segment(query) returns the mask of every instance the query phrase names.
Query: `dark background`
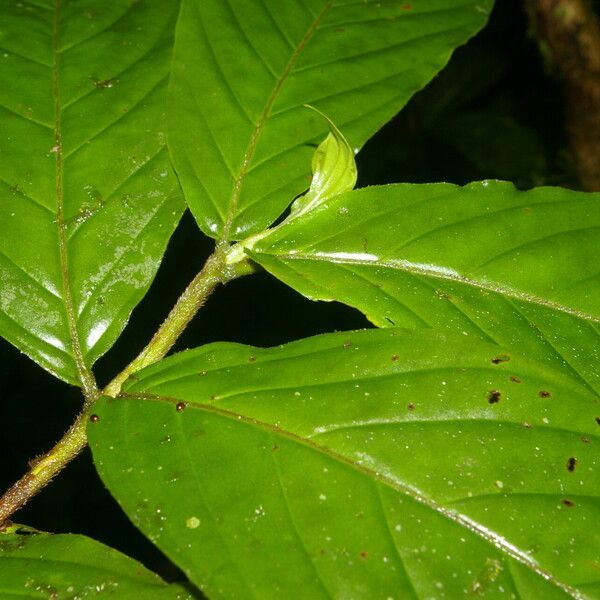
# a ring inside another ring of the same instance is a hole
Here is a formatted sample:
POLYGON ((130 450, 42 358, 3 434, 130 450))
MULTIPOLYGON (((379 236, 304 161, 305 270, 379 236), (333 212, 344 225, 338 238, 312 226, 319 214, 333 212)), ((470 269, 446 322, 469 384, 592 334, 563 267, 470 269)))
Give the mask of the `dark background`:
MULTIPOLYGON (((564 132, 561 90, 539 55, 519 0, 499 0, 487 28, 456 52, 445 70, 365 146, 358 157, 359 186, 395 182, 427 182, 446 181, 460 184, 486 178, 508 179, 522 189, 542 185, 576 186, 564 132)), ((266 274, 258 273, 217 290, 180 340, 176 350, 216 341, 234 341, 261 346, 269 346, 323 332, 370 326, 360 313, 336 303, 311 303, 266 274)), ((54 379, 9 344, 0 339, 0 490, 6 489, 27 470, 27 460, 47 450, 63 435, 81 406, 80 392, 54 379)), ((18 522, 51 532, 83 533, 135 557, 170 580, 178 576, 175 568, 133 527, 96 476, 88 450, 75 460, 57 479, 14 517, 18 522)), ((95 371, 101 385, 105 384, 141 349, 211 251, 211 241, 203 239, 190 215, 186 215, 176 232, 152 288, 133 315, 123 335, 114 348, 98 362, 95 371)))

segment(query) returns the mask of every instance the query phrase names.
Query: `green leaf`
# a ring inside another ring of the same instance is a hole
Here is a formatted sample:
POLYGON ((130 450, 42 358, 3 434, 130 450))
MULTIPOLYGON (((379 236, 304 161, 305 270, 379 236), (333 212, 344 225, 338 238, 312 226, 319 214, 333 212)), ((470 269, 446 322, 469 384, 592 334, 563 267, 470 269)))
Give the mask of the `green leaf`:
POLYGON ((84 3, 42 0, 32 3, 2 0, 0 32, 0 283, 0 334, 52 373, 73 384, 81 385, 94 361, 111 347, 153 279, 167 242, 182 213, 183 206, 175 176, 170 169, 164 131, 166 87, 177 2, 91 0, 84 3))
POLYGON ((184 588, 178 585, 167 585, 156 575, 148 570, 139 563, 115 550, 84 536, 67 534, 52 535, 13 525, 7 533, 0 533, 0 594, 3 600, 30 598, 50 598, 54 600, 62 600, 93 597, 106 597, 135 600, 139 598, 183 600, 193 598, 184 588))
POLYGON ((600 319, 600 282, 597 259, 600 237, 600 196, 555 188, 539 188, 525 193, 504 182, 486 181, 461 187, 448 184, 396 185, 367 188, 334 197, 326 205, 277 229, 257 242, 251 253, 252 258, 310 299, 342 301, 361 310, 375 325, 447 329, 528 352, 556 368, 576 373, 593 389, 600 390, 600 339, 597 332, 600 319))
POLYGON ((296 598, 300 588, 305 598, 459 598, 472 596, 530 598, 598 597, 600 593, 600 539, 590 531, 600 518, 597 396, 575 376, 554 370, 532 357, 459 335, 384 329, 324 335, 268 350, 233 344, 216 344, 178 354, 138 373, 122 398, 101 400, 94 409, 99 418, 87 428, 95 462, 101 477, 135 524, 212 598, 296 598))
MULTIPOLYGON (((294 201, 291 206, 290 214, 280 226, 322 205, 325 201, 334 196, 353 189, 357 179, 357 172, 354 154, 347 141, 331 120, 317 111, 328 123, 331 131, 318 147, 313 156, 312 165, 312 178, 309 190, 303 195, 294 201)), ((257 241, 270 234, 268 229, 247 238, 241 242, 229 248, 227 260, 228 264, 235 264, 244 260, 248 263, 247 250, 251 250, 257 241)))
POLYGON ((407 3, 386 1, 342 2, 330 0, 259 1, 184 0, 178 23, 170 89, 169 148, 188 203, 204 233, 213 237, 238 240, 265 229, 308 184, 311 144, 322 139, 325 132, 323 121, 303 108, 306 102, 333 118, 356 151, 447 63, 452 50, 484 26, 493 0, 468 0, 458 4, 453 0, 407 3))
POLYGON ((357 170, 352 149, 343 135, 330 119, 320 113, 327 121, 330 131, 325 139, 318 147, 312 159, 312 178, 309 190, 302 196, 292 203, 289 220, 296 218, 310 211, 323 204, 328 199, 342 193, 352 190, 356 184, 357 176, 357 170))

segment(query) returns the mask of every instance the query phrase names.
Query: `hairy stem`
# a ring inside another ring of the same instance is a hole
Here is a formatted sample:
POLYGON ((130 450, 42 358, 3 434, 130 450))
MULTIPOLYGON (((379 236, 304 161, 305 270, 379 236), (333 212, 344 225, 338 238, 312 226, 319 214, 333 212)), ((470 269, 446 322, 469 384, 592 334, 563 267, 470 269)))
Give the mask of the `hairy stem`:
POLYGON ((9 517, 42 489, 72 460, 84 449, 87 443, 86 429, 89 407, 86 408, 79 415, 60 441, 47 453, 40 458, 31 466, 30 470, 9 489, 0 500, 0 531, 5 526, 9 517))
MULTIPOLYGON (((103 393, 107 395, 117 396, 125 380, 133 373, 163 358, 175 343, 193 317, 206 301, 219 283, 224 283, 249 272, 247 264, 226 265, 226 248, 221 245, 208 259, 203 268, 194 278, 179 298, 170 313, 147 345, 133 361, 107 385, 103 393)), ((10 516, 19 509, 42 489, 72 460, 87 446, 86 427, 96 396, 86 395, 85 406, 73 424, 58 443, 47 453, 35 461, 28 472, 9 489, 0 499, 0 530, 5 527, 10 516)))
POLYGON ((175 343, 193 317, 202 306, 219 283, 223 283, 234 277, 235 273, 225 267, 223 251, 216 251, 207 261, 202 269, 194 278, 179 298, 167 317, 147 345, 133 361, 106 386, 103 393, 110 396, 116 396, 119 392, 124 381, 133 373, 163 358, 175 343))

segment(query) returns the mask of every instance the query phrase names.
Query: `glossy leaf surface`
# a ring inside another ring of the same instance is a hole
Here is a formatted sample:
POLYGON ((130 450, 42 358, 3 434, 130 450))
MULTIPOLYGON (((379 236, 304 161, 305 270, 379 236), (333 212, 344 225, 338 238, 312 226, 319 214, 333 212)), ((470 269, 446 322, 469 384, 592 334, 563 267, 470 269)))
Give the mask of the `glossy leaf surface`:
POLYGON ((173 71, 170 87, 169 146, 188 203, 204 233, 217 238, 238 239, 257 233, 272 222, 310 182, 311 145, 322 140, 327 130, 325 122, 302 106, 308 103, 329 116, 344 133, 353 148, 358 149, 446 64, 452 50, 485 25, 492 0, 440 0, 405 3, 388 1, 292 0, 282 5, 279 1, 184 0, 178 23, 173 71))
POLYGON ((99 419, 87 427, 95 462, 103 480, 135 524, 212 598, 252 597, 265 598, 297 597, 298 589, 308 598, 428 598, 437 597, 542 598, 599 597, 600 575, 596 568, 600 539, 593 530, 600 516, 598 398, 579 379, 526 356, 469 337, 391 329, 321 335, 270 350, 232 344, 215 344, 178 354, 139 373, 122 398, 100 401, 95 407, 99 419))
POLYGON ((555 188, 539 188, 525 193, 504 182, 486 181, 462 187, 446 184, 396 185, 367 188, 335 197, 318 209, 273 231, 255 244, 252 257, 282 280, 310 298, 341 301, 360 309, 376 326, 430 327, 448 329, 528 352, 556 368, 577 374, 591 389, 600 390, 600 339, 597 332, 600 319, 600 284, 598 254, 600 247, 600 196, 555 188))
POLYGON ((5 600, 50 598, 54 600, 75 600, 79 598, 117 598, 126 600, 144 598, 166 600, 187 600, 193 597, 178 585, 168 585, 139 563, 115 550, 84 536, 67 534, 53 535, 31 531, 17 526, 12 528, 18 533, 0 533, 0 595, 5 600))
POLYGON ((353 150, 335 124, 322 115, 328 122, 330 131, 326 138, 318 147, 313 157, 312 164, 312 177, 309 189, 304 195, 294 201, 292 205, 290 218, 295 218, 312 210, 329 198, 353 189, 357 179, 357 170, 353 150))
POLYGON ((174 173, 170 169, 164 132, 166 88, 177 2, 91 0, 87 2, 41 0, 34 3, 0 1, 0 246, 0 334, 54 374, 71 383, 80 384, 83 372, 115 342, 133 308, 146 292, 183 208, 174 173))

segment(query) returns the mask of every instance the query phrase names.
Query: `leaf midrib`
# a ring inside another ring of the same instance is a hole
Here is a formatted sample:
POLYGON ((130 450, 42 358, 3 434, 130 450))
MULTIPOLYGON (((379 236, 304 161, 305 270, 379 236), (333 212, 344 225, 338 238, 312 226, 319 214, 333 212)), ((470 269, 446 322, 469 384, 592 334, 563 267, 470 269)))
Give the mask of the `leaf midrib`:
POLYGON ((555 301, 492 281, 478 280, 461 274, 457 271, 447 267, 414 262, 402 259, 370 260, 363 258, 359 255, 355 258, 349 256, 341 257, 323 253, 315 253, 311 254, 296 252, 292 254, 284 253, 255 251, 254 253, 274 258, 283 262, 287 261, 302 260, 310 262, 324 262, 339 265, 349 265, 368 266, 374 268, 387 268, 405 272, 412 274, 461 283, 467 285, 522 301, 527 302, 569 314, 584 320, 600 324, 600 318, 587 312, 569 307, 555 301))
POLYGON ((63 166, 62 143, 62 111, 60 91, 60 30, 61 0, 54 0, 54 16, 52 36, 52 92, 54 104, 54 136, 55 174, 56 221, 59 248, 60 268, 62 283, 63 299, 69 333, 71 347, 78 375, 86 397, 91 397, 96 394, 97 388, 93 375, 87 366, 83 354, 77 324, 69 276, 69 268, 66 225, 64 211, 63 166))
POLYGON ((234 222, 244 180, 248 173, 257 147, 258 141, 264 129, 274 103, 283 85, 291 73, 300 55, 312 37, 323 17, 329 11, 333 4, 333 0, 329 0, 313 20, 300 41, 296 46, 285 67, 272 89, 252 133, 244 154, 239 172, 234 182, 232 192, 229 199, 229 205, 223 227, 223 232, 219 241, 222 245, 228 243, 231 233, 231 229, 234 222))
MULTIPOLYGON (((505 538, 495 533, 466 516, 444 506, 412 486, 408 485, 397 479, 385 475, 353 460, 329 448, 318 444, 293 432, 272 424, 243 414, 200 402, 187 402, 187 407, 218 415, 239 423, 259 428, 272 434, 279 435, 295 443, 309 448, 314 451, 351 468, 395 491, 401 493, 445 518, 468 530, 513 559, 519 562, 572 597, 578 600, 585 600, 584 596, 576 589, 560 580, 551 573, 542 568, 524 552, 512 544, 505 538)), ((161 395, 141 393, 134 394, 120 393, 118 399, 149 401, 170 404, 174 409, 182 400, 161 395)))

